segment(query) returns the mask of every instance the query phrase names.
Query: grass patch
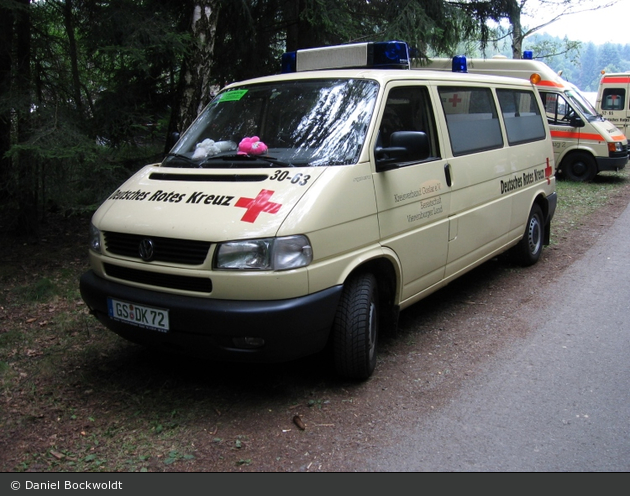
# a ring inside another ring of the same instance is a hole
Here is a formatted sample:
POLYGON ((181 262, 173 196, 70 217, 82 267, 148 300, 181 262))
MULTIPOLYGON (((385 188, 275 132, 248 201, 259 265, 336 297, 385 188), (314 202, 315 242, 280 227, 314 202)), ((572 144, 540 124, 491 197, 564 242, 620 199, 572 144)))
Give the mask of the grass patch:
POLYGON ((558 196, 558 206, 552 224, 552 244, 557 244, 560 239, 568 234, 571 230, 579 228, 583 224, 586 217, 602 207, 608 202, 611 195, 628 183, 628 171, 624 170, 617 172, 607 172, 598 174, 593 182, 585 183, 578 183, 562 180, 556 182, 556 189, 558 196))

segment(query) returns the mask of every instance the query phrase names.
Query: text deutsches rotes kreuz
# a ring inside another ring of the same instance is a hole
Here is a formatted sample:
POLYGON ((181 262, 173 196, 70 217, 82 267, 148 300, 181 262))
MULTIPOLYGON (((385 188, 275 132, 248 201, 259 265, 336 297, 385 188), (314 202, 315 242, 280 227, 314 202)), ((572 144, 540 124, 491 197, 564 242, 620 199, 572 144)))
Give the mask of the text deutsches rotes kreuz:
POLYGON ((124 191, 118 190, 110 196, 107 200, 140 201, 172 203, 201 204, 210 205, 231 206, 235 196, 225 195, 218 195, 201 192, 194 192, 190 194, 171 191, 169 192, 161 190, 150 192, 139 190, 124 191))

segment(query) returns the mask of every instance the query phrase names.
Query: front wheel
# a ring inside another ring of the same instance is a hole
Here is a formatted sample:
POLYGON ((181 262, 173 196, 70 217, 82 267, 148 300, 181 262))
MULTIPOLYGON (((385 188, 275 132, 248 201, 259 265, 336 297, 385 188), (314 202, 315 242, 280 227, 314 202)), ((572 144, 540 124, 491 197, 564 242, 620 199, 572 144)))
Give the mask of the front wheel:
POLYGON ((534 264, 539 260, 542 253, 543 245, 544 228, 543 213, 541 208, 538 204, 534 204, 530 212, 523 237, 520 241, 513 249, 514 260, 522 266, 530 266, 534 264))
POLYGON ((372 273, 361 273, 352 277, 345 283, 333 327, 333 352, 336 371, 341 377, 364 380, 371 376, 376 366, 376 354, 378 337, 379 307, 377 281, 372 273))
POLYGON ((575 152, 566 157, 563 161, 561 167, 563 176, 572 181, 581 182, 591 181, 597 175, 597 169, 595 161, 592 156, 587 153, 579 152, 575 152))

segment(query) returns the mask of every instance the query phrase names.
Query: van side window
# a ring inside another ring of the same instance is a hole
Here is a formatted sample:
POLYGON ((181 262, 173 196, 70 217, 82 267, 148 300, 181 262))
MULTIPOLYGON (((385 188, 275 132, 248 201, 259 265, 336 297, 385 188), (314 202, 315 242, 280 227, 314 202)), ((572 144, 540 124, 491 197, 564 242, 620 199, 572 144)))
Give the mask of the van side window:
POLYGON ((411 163, 436 159, 440 156, 434 116, 427 88, 423 86, 406 86, 390 89, 379 128, 379 132, 376 146, 377 156, 381 161, 411 163), (395 156, 388 154, 387 148, 400 146, 400 133, 397 137, 393 134, 402 131, 406 131, 423 133, 421 146, 410 146, 407 153, 395 156))
POLYGON ((536 97, 533 92, 508 89, 498 89, 497 94, 506 129, 508 141, 509 145, 514 145, 543 139, 546 137, 544 125, 536 97))
POLYGON ((492 93, 489 88, 450 87, 441 87, 438 89, 448 128, 452 151, 455 156, 478 152, 485 150, 500 148, 504 145, 497 112, 492 93))
POLYGON ((625 102, 626 97, 626 93, 625 89, 621 88, 607 88, 603 90, 601 106, 602 110, 622 110, 626 107, 625 102))
POLYGON ((572 118, 577 115, 571 106, 563 96, 552 92, 541 92, 540 94, 545 108, 547 119, 549 124, 558 125, 569 125, 572 118))

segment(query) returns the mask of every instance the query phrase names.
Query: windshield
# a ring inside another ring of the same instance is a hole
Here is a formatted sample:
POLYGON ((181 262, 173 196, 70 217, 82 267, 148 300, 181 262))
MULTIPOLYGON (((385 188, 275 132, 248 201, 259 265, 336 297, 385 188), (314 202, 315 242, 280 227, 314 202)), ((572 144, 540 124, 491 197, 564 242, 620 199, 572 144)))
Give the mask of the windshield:
POLYGON ((210 168, 241 167, 290 166, 316 166, 353 164, 357 162, 363 145, 378 91, 378 83, 371 80, 336 79, 332 80, 314 80, 284 81, 240 86, 221 93, 213 99, 162 164, 171 167, 205 167, 210 168))
POLYGON ((590 102, 579 91, 575 90, 567 90, 565 93, 567 97, 570 101, 589 121, 600 117, 598 113, 590 102))

